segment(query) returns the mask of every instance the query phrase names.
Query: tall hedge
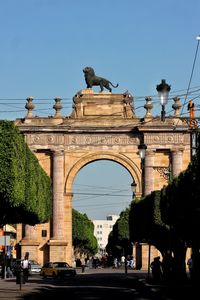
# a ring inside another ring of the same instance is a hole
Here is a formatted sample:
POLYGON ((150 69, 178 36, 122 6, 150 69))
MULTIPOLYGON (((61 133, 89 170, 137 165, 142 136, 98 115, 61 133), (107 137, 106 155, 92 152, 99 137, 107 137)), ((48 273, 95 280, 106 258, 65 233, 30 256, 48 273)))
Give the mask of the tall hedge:
POLYGON ((12 121, 0 121, 0 208, 0 224, 13 223, 24 223, 33 224, 45 222, 49 220, 51 211, 52 194, 51 185, 51 180, 39 164, 38 160, 28 147, 18 129, 12 121))
POLYGON ((155 191, 140 200, 133 201, 131 205, 129 217, 130 235, 131 241, 135 242, 137 241, 142 242, 146 242, 150 243, 159 249, 161 252, 169 248, 169 227, 163 222, 161 218, 160 203, 160 191, 155 191))

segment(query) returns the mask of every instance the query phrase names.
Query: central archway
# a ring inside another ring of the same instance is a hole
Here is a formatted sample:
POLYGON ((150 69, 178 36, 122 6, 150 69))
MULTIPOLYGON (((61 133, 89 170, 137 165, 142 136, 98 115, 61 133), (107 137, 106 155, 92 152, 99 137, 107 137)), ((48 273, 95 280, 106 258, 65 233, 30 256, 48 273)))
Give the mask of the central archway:
POLYGON ((124 155, 122 154, 115 154, 107 152, 96 152, 91 154, 91 153, 80 158, 73 166, 67 175, 65 179, 65 192, 68 193, 72 193, 72 186, 77 173, 85 166, 90 163, 93 162, 100 160, 109 160, 117 163, 124 167, 130 174, 133 180, 137 184, 136 195, 140 195, 141 193, 141 180, 140 182, 141 175, 141 171, 136 164, 124 155))
MULTIPOLYGON (((98 151, 96 152, 81 156, 82 157, 76 161, 70 169, 67 174, 65 180, 64 195, 65 193, 64 202, 65 200, 64 209, 64 223, 65 225, 63 229, 64 231, 64 236, 68 242, 68 249, 72 248, 72 197, 73 199, 72 187, 76 176, 81 169, 89 163, 101 160, 109 160, 115 162, 119 164, 127 170, 131 176, 133 181, 137 184, 136 196, 141 195, 141 186, 140 175, 141 177, 140 171, 137 165, 132 161, 124 154, 117 153, 113 153, 106 151, 98 151)), ((67 256, 68 261, 71 261, 71 253, 68 253, 67 256)))

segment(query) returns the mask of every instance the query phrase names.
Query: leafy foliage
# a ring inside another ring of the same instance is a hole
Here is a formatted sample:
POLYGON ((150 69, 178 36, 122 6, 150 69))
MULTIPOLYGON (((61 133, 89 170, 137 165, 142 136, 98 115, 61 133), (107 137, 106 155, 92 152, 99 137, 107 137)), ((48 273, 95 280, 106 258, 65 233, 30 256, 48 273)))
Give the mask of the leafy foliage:
MULTIPOLYGON (((185 241, 188 246, 192 246, 192 244, 199 245, 200 248, 200 239, 197 233, 200 229, 200 197, 199 199, 200 191, 200 149, 198 146, 197 154, 193 157, 191 162, 186 170, 173 180, 173 182, 166 187, 162 189, 161 200, 161 209, 162 219, 173 228, 173 231, 177 238, 185 241)), ((198 133, 198 143, 200 146, 200 136, 198 133)))
POLYGON ((95 236, 94 235, 94 224, 88 218, 86 214, 82 214, 77 211, 74 208, 72 211, 72 236, 73 244, 75 252, 76 252, 93 255, 97 252, 97 241, 95 236))
POLYGON ((110 233, 108 239, 108 243, 106 247, 106 251, 116 257, 121 257, 123 254, 127 256, 128 254, 132 254, 132 247, 129 236, 129 208, 125 209, 127 210, 121 212, 120 217, 116 222, 113 227, 113 229, 110 233))
POLYGON ((0 220, 0 224, 13 223, 25 223, 33 225, 37 223, 45 222, 50 219, 52 196, 51 185, 51 181, 50 179, 39 164, 38 160, 30 150, 24 141, 22 136, 17 128, 12 121, 0 121, 0 203, 1 207, 0 220))
POLYGON ((160 205, 160 191, 155 191, 140 200, 135 200, 137 201, 132 202, 130 210, 129 220, 130 232, 130 237, 131 241, 136 242, 146 242, 150 243, 158 248, 161 252, 165 250, 168 246, 169 238, 169 227, 163 222, 161 218, 160 205))

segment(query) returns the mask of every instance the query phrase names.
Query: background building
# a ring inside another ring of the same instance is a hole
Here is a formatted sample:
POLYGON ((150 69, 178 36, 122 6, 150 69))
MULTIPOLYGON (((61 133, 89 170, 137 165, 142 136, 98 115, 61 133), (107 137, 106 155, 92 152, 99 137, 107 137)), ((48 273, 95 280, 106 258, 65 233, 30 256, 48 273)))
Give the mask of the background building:
POLYGON ((92 220, 92 221, 94 225, 94 234, 97 239, 98 245, 98 254, 102 255, 105 254, 105 249, 108 242, 108 238, 109 234, 112 230, 114 225, 119 217, 118 215, 108 215, 106 218, 106 220, 92 220))

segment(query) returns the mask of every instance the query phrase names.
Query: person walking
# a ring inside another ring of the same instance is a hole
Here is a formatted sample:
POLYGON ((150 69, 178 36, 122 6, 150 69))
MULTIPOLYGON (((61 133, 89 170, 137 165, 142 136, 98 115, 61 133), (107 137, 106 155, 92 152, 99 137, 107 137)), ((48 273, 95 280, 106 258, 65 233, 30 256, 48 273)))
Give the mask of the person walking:
POLYGON ((192 279, 193 266, 192 255, 191 256, 188 260, 187 263, 189 271, 190 279, 192 279))
POLYGON ((161 281, 162 277, 162 264, 160 260, 160 259, 159 255, 158 257, 155 257, 153 261, 150 266, 151 266, 152 272, 153 281, 156 283, 159 283, 161 281))
POLYGON ((24 259, 25 260, 22 260, 21 264, 23 272, 24 280, 24 282, 28 282, 29 271, 30 267, 29 257, 27 253, 26 252, 24 259))

